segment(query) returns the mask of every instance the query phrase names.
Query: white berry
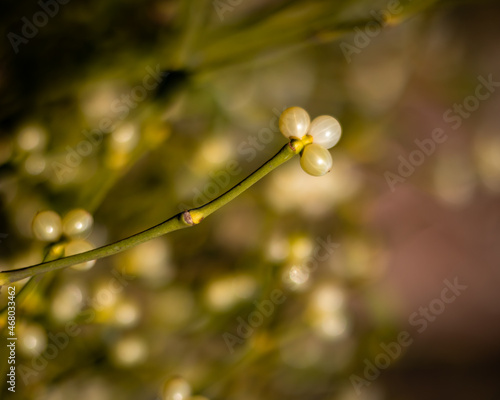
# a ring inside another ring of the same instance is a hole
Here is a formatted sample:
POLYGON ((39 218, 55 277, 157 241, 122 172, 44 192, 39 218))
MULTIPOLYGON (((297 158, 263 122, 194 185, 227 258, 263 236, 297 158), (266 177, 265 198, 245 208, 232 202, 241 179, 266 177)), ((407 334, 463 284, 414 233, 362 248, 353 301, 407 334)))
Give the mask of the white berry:
POLYGON ((313 137, 313 143, 321 145, 327 149, 328 149, 336 145, 340 139, 341 135, 341 127, 339 122, 335 118, 330 116, 325 115, 317 117, 313 120, 310 126, 308 134, 313 137))
POLYGON ((74 209, 67 213, 64 217, 62 221, 63 230, 64 234, 70 237, 84 237, 88 236, 92 228, 93 222, 93 218, 90 213, 83 209, 74 209))
POLYGON ((187 400, 191 395, 191 388, 188 382, 184 379, 180 377, 175 377, 165 382, 162 391, 162 400, 187 400))
POLYGON ((308 113, 303 109, 299 107, 290 107, 283 111, 279 119, 279 128, 281 132, 285 137, 290 138, 296 138, 301 139, 305 135, 306 135, 309 128, 310 122, 310 118, 308 113))
MULTIPOLYGON (((94 247, 92 244, 85 240, 81 239, 76 239, 69 242, 65 247, 65 256, 69 256, 85 252, 93 249, 94 247)), ((96 260, 91 260, 86 262, 74 265, 71 268, 78 270, 87 270, 91 268, 95 264, 96 260)))
POLYGON ((61 218, 56 212, 52 211, 42 211, 35 216, 32 223, 32 229, 34 236, 38 239, 42 241, 54 241, 58 240, 61 234, 62 228, 61 218))
POLYGON ((332 166, 332 158, 328 150, 324 147, 318 144, 313 143, 306 146, 301 155, 300 163, 304 171, 311 175, 316 176, 320 176, 324 175, 329 172, 332 166))

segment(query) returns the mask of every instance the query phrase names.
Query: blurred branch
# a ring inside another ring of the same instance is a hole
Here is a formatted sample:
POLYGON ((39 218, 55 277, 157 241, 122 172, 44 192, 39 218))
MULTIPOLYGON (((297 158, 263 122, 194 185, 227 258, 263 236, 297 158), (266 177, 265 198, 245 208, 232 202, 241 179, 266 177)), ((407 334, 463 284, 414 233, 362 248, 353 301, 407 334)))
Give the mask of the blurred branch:
MULTIPOLYGON (((245 21, 239 24, 247 28, 235 32, 230 25, 208 32, 200 43, 199 50, 201 63, 196 69, 206 73, 213 72, 249 62, 254 66, 263 57, 268 59, 270 51, 275 55, 280 55, 286 50, 292 51, 313 45, 326 43, 335 40, 339 37, 374 22, 374 17, 369 14, 369 9, 362 15, 357 14, 347 20, 344 15, 349 2, 334 2, 316 1, 305 4, 293 2, 287 4, 276 12, 256 21, 251 17, 250 22, 245 25, 245 21)), ((417 2, 407 0, 399 2, 402 11, 390 18, 388 25, 396 25, 413 16, 441 3, 440 0, 428 0, 417 2)), ((371 11, 383 11, 382 7, 373 6, 371 11)))

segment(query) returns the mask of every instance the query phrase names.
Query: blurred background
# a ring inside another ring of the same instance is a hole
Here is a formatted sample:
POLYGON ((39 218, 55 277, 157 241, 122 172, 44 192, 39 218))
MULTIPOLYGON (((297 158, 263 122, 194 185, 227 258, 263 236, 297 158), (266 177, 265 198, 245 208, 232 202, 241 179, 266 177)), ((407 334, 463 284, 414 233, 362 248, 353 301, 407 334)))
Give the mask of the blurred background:
MULTIPOLYGON (((500 399, 499 367, 500 345, 499 249, 500 219, 500 94, 500 7, 496 1, 343 1, 168 0, 85 2, 55 0, 43 2, 6 1, 0 19, 0 270, 8 270, 39 263, 52 252, 61 256, 73 240, 69 234, 44 242, 33 236, 32 223, 38 211, 52 210, 63 218, 70 210, 85 209, 94 217, 92 233, 84 240, 96 247, 127 237, 218 196, 259 167, 287 143, 277 128, 277 118, 286 107, 303 106, 311 116, 334 115, 343 126, 343 137, 332 151, 333 170, 322 178, 312 177, 301 170, 297 156, 196 227, 172 233, 96 263, 91 269, 58 271, 30 284, 17 303, 16 393, 8 392, 5 377, 0 384, 5 399, 188 399, 188 393, 212 399, 325 399, 329 400, 436 399, 500 399)), ((1 374, 7 373, 6 340, 0 347, 1 374)), ((7 289, 2 287, 2 307, 7 301, 7 289)), ((26 281, 15 283, 18 294, 26 281)))

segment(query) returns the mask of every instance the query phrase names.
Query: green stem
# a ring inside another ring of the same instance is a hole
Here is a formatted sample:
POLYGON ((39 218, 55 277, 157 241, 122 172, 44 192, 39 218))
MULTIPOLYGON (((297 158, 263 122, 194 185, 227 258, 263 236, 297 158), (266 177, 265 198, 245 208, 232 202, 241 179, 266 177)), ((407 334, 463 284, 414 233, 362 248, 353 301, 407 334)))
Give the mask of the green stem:
MULTIPOLYGON (((16 305, 16 310, 20 309, 19 308, 33 292, 33 289, 40 283, 41 279, 50 277, 48 276, 50 275, 42 276, 41 275, 36 277, 32 277, 17 291, 15 299, 16 305)), ((49 246, 42 260, 44 262, 57 259, 62 256, 63 252, 60 244, 53 244, 49 246)), ((8 306, 7 303, 0 311, 0 321, 3 321, 3 317, 7 314, 8 306)), ((4 327, 0 322, 0 328, 4 327)))
POLYGON ((305 141, 299 140, 293 140, 287 144, 273 157, 253 173, 219 197, 200 207, 182 212, 174 216, 160 224, 134 235, 111 244, 107 245, 82 253, 14 270, 0 272, 0 286, 37 275, 57 270, 81 263, 102 258, 119 253, 130 248, 173 231, 196 225, 211 214, 232 200, 274 169, 299 153, 307 142, 306 138, 305 141))

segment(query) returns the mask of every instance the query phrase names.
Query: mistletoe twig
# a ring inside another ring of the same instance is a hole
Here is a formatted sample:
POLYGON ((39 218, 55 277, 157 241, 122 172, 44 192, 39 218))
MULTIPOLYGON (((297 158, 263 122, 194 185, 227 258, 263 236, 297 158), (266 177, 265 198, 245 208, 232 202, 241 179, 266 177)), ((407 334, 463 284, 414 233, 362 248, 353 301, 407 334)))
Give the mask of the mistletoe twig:
POLYGON ((306 136, 301 139, 293 139, 288 143, 273 157, 258 169, 242 181, 217 198, 200 207, 182 212, 157 225, 137 234, 113 243, 82 253, 18 269, 0 272, 0 285, 4 285, 41 274, 65 268, 77 264, 99 259, 116 254, 142 243, 174 231, 196 225, 211 214, 232 200, 277 167, 301 152, 304 147, 310 143, 310 137, 306 136))

